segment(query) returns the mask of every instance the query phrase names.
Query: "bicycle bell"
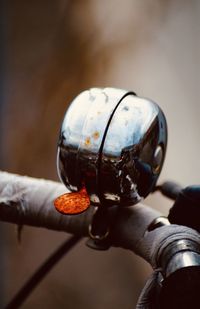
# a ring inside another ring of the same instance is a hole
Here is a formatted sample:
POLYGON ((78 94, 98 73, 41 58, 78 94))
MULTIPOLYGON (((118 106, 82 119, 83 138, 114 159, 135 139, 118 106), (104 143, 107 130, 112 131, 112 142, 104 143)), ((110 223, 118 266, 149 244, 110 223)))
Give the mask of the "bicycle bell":
POLYGON ((58 146, 57 165, 59 177, 70 191, 79 191, 85 186, 91 204, 97 206, 110 206, 115 205, 126 206, 135 204, 145 197, 153 190, 162 167, 165 155, 167 142, 167 127, 165 117, 159 106, 151 100, 139 97, 133 92, 112 88, 93 88, 79 94, 72 102, 65 114, 61 128, 58 146))

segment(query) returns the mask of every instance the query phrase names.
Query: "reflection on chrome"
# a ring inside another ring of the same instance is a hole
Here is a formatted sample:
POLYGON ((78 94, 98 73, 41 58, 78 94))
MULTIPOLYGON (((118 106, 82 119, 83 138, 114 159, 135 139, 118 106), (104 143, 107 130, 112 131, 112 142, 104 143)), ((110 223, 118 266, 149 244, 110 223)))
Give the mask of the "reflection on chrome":
POLYGON ((58 151, 57 164, 60 177, 67 187, 71 190, 79 190, 84 184, 90 197, 91 203, 109 205, 117 204, 122 205, 131 205, 139 201, 150 193, 154 187, 161 170, 165 156, 167 141, 167 127, 165 118, 163 113, 157 104, 149 100, 136 96, 134 92, 128 92, 124 90, 111 88, 99 89, 101 88, 93 88, 83 92, 74 99, 67 111, 62 124, 58 146, 58 151))

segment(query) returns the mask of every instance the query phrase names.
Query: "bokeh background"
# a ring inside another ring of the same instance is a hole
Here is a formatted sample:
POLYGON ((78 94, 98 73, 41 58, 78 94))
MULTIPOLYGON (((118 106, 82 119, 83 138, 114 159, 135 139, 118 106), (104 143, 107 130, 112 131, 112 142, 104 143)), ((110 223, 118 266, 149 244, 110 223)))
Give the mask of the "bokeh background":
MULTIPOLYGON (((60 126, 66 108, 75 95, 88 88, 95 86, 111 86, 135 91, 138 95, 151 98, 161 106, 167 118, 169 130, 169 140, 166 160, 160 180, 172 179, 184 185, 199 183, 200 162, 199 158, 200 148, 199 136, 200 130, 199 118, 200 112, 199 96, 200 76, 200 39, 199 35, 200 23, 200 2, 196 0, 139 0, 66 0, 20 1, 2 0, 0 9, 1 25, 0 37, 1 41, 0 61, 1 65, 0 82, 0 149, 1 169, 14 173, 57 180, 55 160, 57 139, 60 126)), ((138 296, 145 281, 152 269, 138 257, 124 250, 112 249, 106 252, 96 252, 86 247, 84 241, 60 263, 38 287, 22 308, 85 308, 89 309, 134 308, 138 296)), ((17 240, 17 226, 1 223, 0 229, 1 235, 0 244, 1 256, 0 260, 1 282, 1 307, 5 304, 46 256, 68 236, 63 233, 58 233, 42 229, 24 227, 20 245, 17 240)), ((157 193, 147 198, 146 202, 167 215, 171 202, 157 193)))

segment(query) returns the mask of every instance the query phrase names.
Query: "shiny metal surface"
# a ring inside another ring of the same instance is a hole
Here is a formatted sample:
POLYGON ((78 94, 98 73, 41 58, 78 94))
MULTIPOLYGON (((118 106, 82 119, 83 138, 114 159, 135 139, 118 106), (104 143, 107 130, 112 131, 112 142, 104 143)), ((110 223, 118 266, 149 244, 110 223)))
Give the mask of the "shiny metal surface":
POLYGON ((124 206, 136 203, 149 194, 153 188, 155 184, 162 167, 166 150, 167 138, 167 130, 165 118, 160 108, 152 101, 142 98, 137 97, 133 92, 111 88, 100 89, 94 88, 80 94, 72 103, 68 109, 64 118, 59 139, 57 165, 58 163, 58 172, 62 180, 69 189, 74 191, 78 190, 85 185, 90 197, 92 204, 97 205, 103 204, 108 205, 119 204, 124 206))
POLYGON ((173 256, 168 265, 165 271, 165 277, 167 277, 179 269, 192 266, 200 266, 200 254, 196 253, 198 252, 188 251, 184 251, 186 252, 180 252, 173 256))
POLYGON ((160 217, 155 218, 150 224, 147 229, 146 233, 147 233, 154 230, 155 229, 163 226, 170 225, 170 223, 168 219, 169 218, 167 218, 163 216, 158 216, 160 217))
POLYGON ((163 250, 162 255, 159 259, 160 260, 158 263, 162 269, 162 272, 165 277, 169 276, 171 274, 177 270, 181 268, 192 266, 200 265, 200 247, 198 243, 188 239, 181 239, 171 243, 163 250))

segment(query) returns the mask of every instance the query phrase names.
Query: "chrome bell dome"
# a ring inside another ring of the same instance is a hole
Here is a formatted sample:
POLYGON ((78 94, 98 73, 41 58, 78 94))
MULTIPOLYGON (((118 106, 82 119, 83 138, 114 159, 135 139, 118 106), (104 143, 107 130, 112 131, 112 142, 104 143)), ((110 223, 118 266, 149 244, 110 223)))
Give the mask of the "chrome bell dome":
POLYGON ((93 88, 79 94, 72 102, 66 112, 61 128, 58 145, 57 166, 59 176, 68 189, 72 191, 79 191, 84 185, 89 195, 91 204, 108 206, 115 205, 119 205, 126 206, 135 204, 148 195, 153 189, 162 168, 166 150, 167 140, 167 126, 164 114, 158 105, 151 100, 139 97, 133 92, 128 92, 124 90, 112 88, 93 88))

